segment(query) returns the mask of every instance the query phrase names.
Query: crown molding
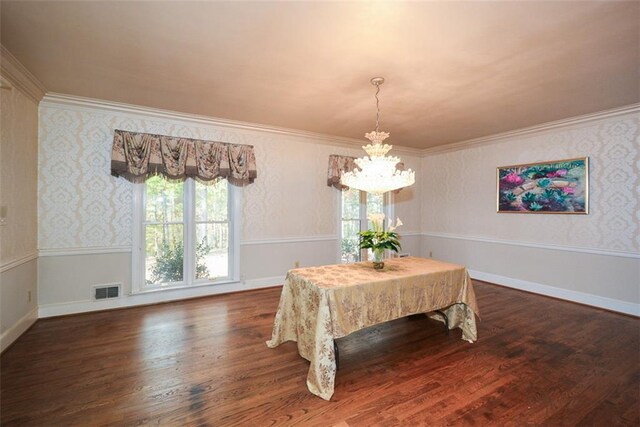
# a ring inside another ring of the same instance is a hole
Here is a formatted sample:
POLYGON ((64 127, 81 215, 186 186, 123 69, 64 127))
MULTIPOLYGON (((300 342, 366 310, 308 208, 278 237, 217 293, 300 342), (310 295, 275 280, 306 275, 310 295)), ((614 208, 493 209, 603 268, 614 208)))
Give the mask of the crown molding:
MULTIPOLYGON (((99 110, 129 114, 134 114, 163 119, 205 125, 259 132, 264 132, 292 137, 303 138, 304 142, 318 143, 351 149, 361 148, 368 141, 294 129, 199 115, 117 102, 51 92, 47 92, 41 102, 42 106, 65 106, 78 110, 99 110)), ((503 141, 507 139, 529 135, 622 115, 640 112, 640 103, 603 111, 550 122, 525 128, 459 142, 421 149, 394 145, 394 151, 399 154, 423 157, 447 152, 456 151, 503 141)), ((5 51, 3 47, 3 56, 5 51)))
MULTIPOLYGON (((155 118, 235 129, 276 134, 292 137, 303 138, 305 142, 318 143, 352 149, 364 146, 368 141, 294 129, 246 122, 173 111, 109 101, 51 92, 47 92, 42 101, 41 106, 64 106, 79 110, 99 110, 118 113, 142 115, 155 118)), ((394 146, 394 152, 421 157, 422 150, 408 147, 394 146)))
POLYGON ((592 121, 614 117, 622 115, 640 112, 640 103, 639 103, 603 111, 550 122, 525 128, 487 136, 439 146, 427 148, 422 150, 422 157, 470 148, 500 142, 508 139, 572 126, 592 121))
POLYGON ((47 91, 44 85, 19 62, 4 46, 0 44, 0 73, 5 80, 12 86, 9 87, 15 87, 37 103, 41 101, 47 91))

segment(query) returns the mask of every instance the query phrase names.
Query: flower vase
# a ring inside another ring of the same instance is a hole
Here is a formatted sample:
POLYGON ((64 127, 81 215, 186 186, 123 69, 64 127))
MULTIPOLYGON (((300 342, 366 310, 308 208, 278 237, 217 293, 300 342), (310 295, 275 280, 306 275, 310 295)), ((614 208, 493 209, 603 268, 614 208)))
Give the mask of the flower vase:
POLYGON ((373 249, 373 268, 377 270, 380 270, 384 268, 384 249, 373 249))

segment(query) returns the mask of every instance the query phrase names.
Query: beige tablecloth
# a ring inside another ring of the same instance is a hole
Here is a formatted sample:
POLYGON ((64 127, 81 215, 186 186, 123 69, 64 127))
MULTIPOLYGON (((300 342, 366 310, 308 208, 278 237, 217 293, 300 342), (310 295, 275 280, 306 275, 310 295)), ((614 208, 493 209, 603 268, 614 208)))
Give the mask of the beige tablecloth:
POLYGON ((273 348, 286 341, 296 341, 300 355, 311 362, 306 382, 310 391, 328 401, 333 394, 336 368, 333 340, 370 326, 413 314, 442 310, 448 317, 450 329, 457 328, 462 329, 462 338, 470 342, 477 340, 477 333, 474 313, 479 314, 471 280, 465 267, 424 258, 406 257, 385 260, 385 270, 373 270, 371 262, 333 265, 290 270, 287 275, 276 315, 271 341, 267 341, 268 347, 273 348))

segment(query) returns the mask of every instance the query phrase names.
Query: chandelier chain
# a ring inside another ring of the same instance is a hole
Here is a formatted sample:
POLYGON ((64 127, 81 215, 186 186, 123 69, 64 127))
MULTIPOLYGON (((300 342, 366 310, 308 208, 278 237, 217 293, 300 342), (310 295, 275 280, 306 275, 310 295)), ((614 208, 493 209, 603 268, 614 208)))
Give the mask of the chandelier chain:
POLYGON ((376 101, 376 107, 377 111, 376 118, 376 127, 375 129, 377 133, 379 130, 379 118, 380 114, 379 103, 379 99, 378 95, 380 90, 380 83, 376 84, 376 91, 375 95, 376 101))

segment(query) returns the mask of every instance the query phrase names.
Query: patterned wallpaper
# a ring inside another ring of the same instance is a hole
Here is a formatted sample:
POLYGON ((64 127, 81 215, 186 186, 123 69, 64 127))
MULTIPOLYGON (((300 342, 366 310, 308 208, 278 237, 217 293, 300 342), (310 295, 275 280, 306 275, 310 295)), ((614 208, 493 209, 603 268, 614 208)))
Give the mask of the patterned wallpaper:
POLYGON ((39 189, 39 249, 131 245, 132 184, 122 179, 110 177, 110 157, 109 144, 114 126, 127 129, 127 126, 146 129, 151 125, 125 118, 116 119, 101 113, 82 112, 50 107, 40 107, 39 189))
MULTIPOLYGON (((326 186, 326 171, 329 154, 362 155, 361 149, 333 146, 307 138, 249 130, 232 129, 211 125, 190 123, 152 117, 136 113, 115 112, 97 108, 82 108, 49 102, 41 105, 40 111, 39 192, 39 248, 44 249, 58 249, 127 246, 131 245, 132 199, 132 183, 110 176, 110 152, 114 129, 121 129, 251 145, 255 147, 258 175, 255 183, 243 189, 242 200, 242 240, 337 235, 337 191, 326 186)), ((413 213, 413 223, 407 220, 407 230, 419 230, 420 201, 416 195, 406 196, 399 210, 413 213)), ((403 159, 414 167, 421 165, 418 157, 405 159, 403 154, 403 159)))
POLYGON ((37 247, 36 187, 37 188, 38 110, 36 102, 22 93, 17 87, 0 91, 1 131, 0 166, 1 176, 0 205, 6 207, 7 224, 0 227, 1 252, 0 265, 4 265, 18 258, 35 254, 37 247))
POLYGON ((640 114, 635 113, 586 123, 506 140, 463 150, 432 155, 424 158, 422 163, 423 197, 422 231, 428 233, 444 233, 463 236, 627 252, 640 253, 640 114), (590 156, 590 215, 522 214, 496 214, 495 174, 497 166, 571 158, 590 156))

